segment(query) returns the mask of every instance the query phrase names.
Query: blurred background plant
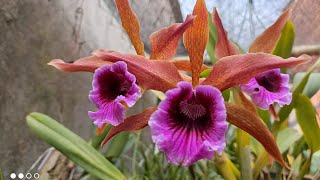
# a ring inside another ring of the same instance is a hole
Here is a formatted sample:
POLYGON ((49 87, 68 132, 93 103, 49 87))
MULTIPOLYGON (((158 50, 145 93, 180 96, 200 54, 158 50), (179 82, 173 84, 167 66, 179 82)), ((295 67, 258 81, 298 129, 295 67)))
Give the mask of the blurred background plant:
MULTIPOLYGON (((32 131, 58 150, 62 152, 67 158, 50 148, 40 157, 32 157, 33 161, 38 158, 28 171, 42 171, 41 176, 76 179, 121 179, 125 176, 131 179, 298 179, 318 179, 320 175, 320 145, 319 112, 320 92, 319 73, 315 73, 319 62, 318 58, 320 51, 318 47, 320 36, 313 32, 319 25, 314 23, 319 21, 319 16, 311 14, 320 11, 319 2, 310 0, 300 1, 272 1, 273 6, 269 8, 257 3, 266 2, 252 0, 235 3, 228 1, 208 1, 208 7, 210 11, 213 6, 221 7, 223 23, 231 21, 235 15, 239 17, 234 26, 227 23, 225 27, 234 41, 246 50, 252 39, 277 18, 286 7, 293 7, 293 15, 291 19, 293 23, 289 22, 282 31, 282 35, 273 53, 287 59, 291 55, 297 56, 306 53, 314 56, 314 60, 310 63, 293 71, 288 71, 292 78, 293 101, 290 105, 280 109, 276 107, 277 116, 273 116, 267 111, 257 110, 261 118, 277 139, 277 143, 284 158, 292 169, 287 171, 281 166, 270 159, 264 149, 255 139, 233 126, 229 126, 227 134, 227 146, 222 156, 216 156, 214 161, 203 160, 190 167, 182 167, 168 164, 163 154, 156 149, 150 138, 149 129, 147 128, 139 132, 121 133, 114 137, 105 148, 100 149, 100 144, 110 127, 98 137, 93 132, 88 144, 76 134, 81 134, 83 129, 91 131, 89 126, 83 125, 77 129, 75 134, 51 118, 38 114, 32 114, 27 117, 27 122, 32 131), (307 7, 316 9, 308 15, 301 16, 307 7), (247 9, 239 15, 235 7, 239 9, 247 9), (309 25, 311 30, 307 31, 309 25), (236 25, 239 29, 234 29, 236 25), (296 71, 306 71, 298 73, 296 71), (303 17, 307 18, 302 21, 303 17), (240 32, 248 33, 247 35, 240 32), (231 16, 228 12, 232 12, 231 16)), ((217 37, 214 25, 210 23, 210 41, 208 45, 206 63, 211 66, 215 63, 214 50, 217 37)), ((74 38, 77 49, 78 55, 87 53, 82 48, 87 45, 89 49, 94 49, 92 42, 85 43, 80 39, 79 34, 75 33, 74 38)), ((53 115, 64 125, 63 119, 67 119, 69 128, 75 128, 69 123, 82 115, 65 117, 63 109, 59 115, 53 115)), ((74 30, 78 30, 82 27, 80 21, 83 12, 80 7, 76 12, 74 30)), ((183 18, 176 15, 178 9, 163 8, 165 12, 170 10, 171 16, 169 21, 175 21, 183 18)), ((151 26, 155 29, 142 25, 142 29, 146 27, 145 40, 148 36, 148 32, 170 24, 166 21, 163 25, 158 24, 151 26)), ((194 2, 180 1, 182 14, 191 13, 183 6, 192 7, 194 2)), ((114 8, 113 1, 100 1, 101 8, 114 8)), ((83 116, 90 107, 80 103, 81 108, 75 109, 77 114, 81 110, 83 116)), ((229 102, 237 103, 236 92, 232 89, 229 102)), ((78 99, 76 97, 63 108, 68 109, 78 99)), ((143 102, 141 107, 131 113, 136 113, 150 104, 143 102)), ((43 64, 60 52, 56 52, 45 58, 43 64)), ((185 56, 185 51, 182 47, 178 52, 181 57, 185 56)), ((177 5, 173 0, 162 6, 177 5)), ((154 19, 148 20, 156 23, 159 15, 154 15, 154 19)), ((8 26, 12 26, 10 18, 15 16, 9 14, 8 26)), ((36 111, 39 104, 34 107, 25 111, 36 111)), ((4 170, 4 177, 13 170, 4 170)), ((147 98, 154 104, 155 96, 147 98)), ((82 90, 84 94, 88 92, 89 86, 82 90)), ((106 46, 98 42, 95 46, 102 45, 98 49, 106 46)), ((113 22, 119 20, 115 13, 115 19, 111 18, 113 22)), ((41 111, 51 115, 51 110, 41 111)), ((83 1, 79 1, 79 7, 83 6, 83 1)), ((66 96, 55 101, 70 98, 66 96)), ((95 37, 90 37, 89 40, 94 41, 95 37)), ((111 47, 115 49, 122 44, 111 47)), ((90 78, 82 77, 89 82, 90 78)), ((3 61, 5 65, 10 61, 3 61)), ((137 3, 132 3, 134 8, 137 3)), ((51 100, 46 100, 49 105, 51 100)), ((1 142, 5 142, 4 137, 1 142)), ((1 154, 2 159, 5 154, 1 154)))

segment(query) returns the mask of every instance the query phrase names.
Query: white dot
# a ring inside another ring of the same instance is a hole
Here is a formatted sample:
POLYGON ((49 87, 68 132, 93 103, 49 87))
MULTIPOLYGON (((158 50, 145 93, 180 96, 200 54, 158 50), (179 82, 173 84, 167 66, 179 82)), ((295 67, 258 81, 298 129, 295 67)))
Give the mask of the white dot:
POLYGON ((11 173, 10 176, 11 179, 15 179, 16 178, 16 174, 15 173, 11 173))
POLYGON ((34 176, 35 179, 39 179, 40 177, 39 173, 35 173, 34 176))
POLYGON ((18 176, 21 180, 22 179, 24 178, 24 174, 20 173, 19 172, 18 176))
POLYGON ((27 179, 31 179, 32 178, 32 174, 31 173, 27 173, 26 176, 27 179))

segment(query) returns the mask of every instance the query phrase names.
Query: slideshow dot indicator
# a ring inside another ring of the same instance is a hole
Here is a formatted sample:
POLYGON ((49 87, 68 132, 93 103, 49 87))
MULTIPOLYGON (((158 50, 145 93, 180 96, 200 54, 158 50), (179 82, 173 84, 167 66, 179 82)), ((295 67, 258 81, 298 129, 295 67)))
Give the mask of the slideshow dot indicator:
POLYGON ((11 173, 10 176, 11 179, 15 179, 16 178, 16 174, 15 173, 11 173))

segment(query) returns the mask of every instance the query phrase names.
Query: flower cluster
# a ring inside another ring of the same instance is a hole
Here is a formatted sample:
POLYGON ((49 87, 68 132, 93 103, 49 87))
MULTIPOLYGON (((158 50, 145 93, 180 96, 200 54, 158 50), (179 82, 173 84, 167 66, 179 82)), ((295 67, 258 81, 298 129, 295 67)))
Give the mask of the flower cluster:
POLYGON ((52 60, 49 64, 62 71, 72 72, 81 71, 94 72, 93 81, 93 87, 89 97, 99 110, 95 112, 89 112, 89 116, 100 129, 106 124, 110 124, 114 126, 106 137, 104 143, 121 131, 139 130, 149 125, 151 130, 152 139, 159 149, 164 152, 169 162, 179 165, 189 166, 201 159, 212 159, 215 152, 221 154, 226 146, 225 135, 228 126, 228 122, 246 131, 258 140, 266 149, 268 153, 284 166, 286 165, 270 132, 255 114, 241 107, 225 102, 221 92, 232 87, 238 86, 251 97, 252 101, 260 108, 267 109, 276 102, 281 106, 291 103, 291 94, 288 86, 289 76, 281 73, 279 69, 293 67, 306 61, 309 57, 304 55, 297 58, 289 58, 285 60, 271 54, 280 36, 281 31, 288 19, 291 11, 285 11, 276 22, 257 38, 251 46, 247 54, 240 54, 238 48, 228 38, 216 9, 212 13, 212 20, 217 29, 218 37, 215 50, 218 61, 212 68, 203 64, 203 56, 208 40, 208 12, 204 0, 197 0, 192 14, 188 16, 184 22, 174 24, 151 34, 151 54, 149 58, 145 57, 144 47, 139 35, 139 20, 129 5, 128 0, 115 0, 122 22, 122 26, 127 33, 138 55, 123 54, 118 52, 105 50, 97 50, 93 52, 93 56, 81 59, 70 64, 58 59, 52 60), (125 118, 126 109, 134 105, 144 90, 154 90, 164 92, 166 97, 157 107, 150 108, 139 114, 125 118), (174 60, 179 40, 182 36, 191 61, 180 61, 174 60), (199 78, 200 73, 207 68, 212 72, 204 79, 199 78), (258 127, 259 133, 255 132, 258 127), (191 73, 191 77, 187 75, 191 73))

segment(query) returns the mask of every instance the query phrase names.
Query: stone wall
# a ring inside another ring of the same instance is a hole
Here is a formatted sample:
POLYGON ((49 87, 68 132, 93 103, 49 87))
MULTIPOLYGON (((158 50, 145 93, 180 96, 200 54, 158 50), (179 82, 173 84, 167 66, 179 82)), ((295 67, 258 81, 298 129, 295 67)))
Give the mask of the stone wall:
MULTIPOLYGON (((91 86, 92 73, 62 73, 53 68, 46 65, 52 58, 57 58, 74 60, 82 56, 88 56, 93 49, 111 49, 127 53, 135 53, 126 35, 121 28, 118 16, 112 1, 108 0, 89 1, 79 0, 66 1, 62 0, 29 0, 25 1, 15 0, 0 0, 0 106, 0 166, 6 178, 10 172, 26 172, 32 164, 48 146, 31 133, 25 121, 25 116, 32 111, 44 113, 58 120, 67 127, 87 140, 90 135, 92 124, 86 112, 94 109, 87 96, 91 86)), ((141 33, 143 40, 147 43, 149 34, 154 30, 168 25, 174 22, 178 16, 172 16, 173 8, 170 6, 174 0, 156 1, 131 2, 141 18, 141 24, 143 28, 141 33)), ((146 101, 141 101, 135 111, 140 111, 145 107, 155 103, 149 94, 146 101)))

